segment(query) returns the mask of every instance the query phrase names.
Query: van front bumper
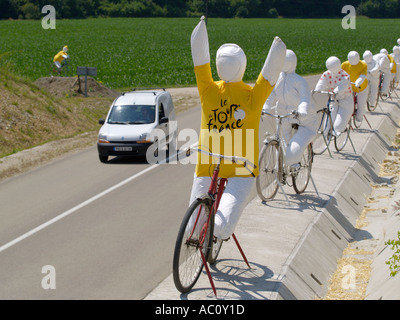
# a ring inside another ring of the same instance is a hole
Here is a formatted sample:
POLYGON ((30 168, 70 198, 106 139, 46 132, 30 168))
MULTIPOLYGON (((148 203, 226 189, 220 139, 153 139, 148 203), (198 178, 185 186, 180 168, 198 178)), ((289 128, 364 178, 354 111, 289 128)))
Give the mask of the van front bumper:
POLYGON ((111 142, 109 143, 97 143, 98 152, 100 156, 120 156, 124 155, 131 156, 137 155, 138 156, 142 156, 146 155, 148 147, 152 145, 152 143, 141 143, 133 142, 115 143, 111 142))

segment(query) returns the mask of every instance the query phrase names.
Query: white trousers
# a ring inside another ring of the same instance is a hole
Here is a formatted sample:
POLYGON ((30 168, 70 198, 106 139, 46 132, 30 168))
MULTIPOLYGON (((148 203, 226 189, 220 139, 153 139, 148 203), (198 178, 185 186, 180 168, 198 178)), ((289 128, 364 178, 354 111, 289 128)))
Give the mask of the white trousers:
POLYGON ((391 79, 391 72, 389 71, 385 72, 384 72, 382 85, 382 89, 381 90, 382 94, 387 95, 389 90, 389 87, 391 79))
POLYGON ((316 114, 309 114, 306 119, 300 119, 301 124, 299 126, 297 131, 292 129, 292 124, 286 119, 286 121, 282 121, 282 133, 285 140, 287 144, 286 148, 285 161, 286 165, 290 166, 301 161, 302 156, 309 143, 313 141, 316 135, 318 123, 317 119, 316 114))
POLYGON ((338 102, 332 103, 332 110, 331 114, 333 123, 334 130, 336 133, 340 133, 344 131, 348 123, 351 118, 354 108, 354 104, 353 97, 354 96, 350 95, 349 96, 343 99, 342 99, 338 102))
POLYGON ((379 77, 374 77, 368 80, 369 95, 368 102, 372 105, 375 103, 375 100, 378 93, 379 85, 379 77))
MULTIPOLYGON (((218 210, 216 213, 215 218, 214 235, 221 239, 226 239, 230 237, 234 231, 241 215, 245 207, 252 188, 256 178, 248 177, 250 178, 233 177, 228 179, 225 190, 221 198, 218 210)), ((211 181, 211 177, 200 177, 194 176, 190 201, 191 204, 195 199, 208 191, 211 181)))
POLYGON ((364 114, 365 114, 368 96, 369 90, 369 83, 368 86, 362 91, 357 93, 357 108, 356 117, 357 121, 362 121, 364 114))

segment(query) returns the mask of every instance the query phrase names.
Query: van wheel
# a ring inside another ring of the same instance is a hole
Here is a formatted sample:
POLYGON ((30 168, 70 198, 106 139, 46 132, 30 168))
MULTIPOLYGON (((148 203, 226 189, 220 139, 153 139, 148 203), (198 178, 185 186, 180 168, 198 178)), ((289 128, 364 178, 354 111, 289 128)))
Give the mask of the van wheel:
POLYGON ((108 156, 100 155, 99 154, 99 159, 102 163, 106 163, 108 160, 108 156))

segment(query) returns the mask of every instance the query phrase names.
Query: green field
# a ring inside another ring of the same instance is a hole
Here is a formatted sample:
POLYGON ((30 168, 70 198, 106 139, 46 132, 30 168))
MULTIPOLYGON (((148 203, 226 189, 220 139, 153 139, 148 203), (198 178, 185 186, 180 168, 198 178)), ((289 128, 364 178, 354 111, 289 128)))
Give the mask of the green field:
MULTIPOLYGON (((5 64, 14 72, 34 80, 47 75, 53 56, 66 44, 70 47, 71 67, 82 66, 98 67, 98 79, 110 87, 118 89, 137 87, 166 87, 191 85, 195 83, 190 50, 190 36, 199 19, 195 18, 106 18, 102 19, 72 20, 57 20, 56 30, 43 30, 40 21, 0 21, 0 65, 5 64)), ((295 51, 298 57, 298 65, 297 72, 301 74, 312 74, 324 71, 326 59, 332 55, 338 56, 342 61, 346 60, 347 54, 350 50, 355 50, 362 54, 367 48, 375 54, 384 46, 390 53, 400 35, 400 20, 388 19, 381 20, 358 18, 355 30, 343 30, 341 24, 341 19, 208 19, 208 28, 213 70, 217 79, 214 62, 216 51, 221 44, 228 42, 236 43, 243 48, 247 56, 247 68, 244 81, 254 81, 261 69, 275 34, 283 39, 289 48, 295 51)))

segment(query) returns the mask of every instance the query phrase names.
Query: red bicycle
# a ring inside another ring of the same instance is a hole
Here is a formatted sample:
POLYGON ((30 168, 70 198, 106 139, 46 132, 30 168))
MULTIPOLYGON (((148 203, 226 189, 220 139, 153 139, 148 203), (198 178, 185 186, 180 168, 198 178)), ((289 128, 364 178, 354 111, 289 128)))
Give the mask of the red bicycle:
MULTIPOLYGON (((179 230, 176 241, 173 259, 173 277, 176 288, 181 292, 185 293, 191 290, 197 281, 204 266, 210 283, 214 293, 217 297, 216 290, 207 263, 214 264, 222 247, 223 240, 214 237, 214 219, 223 193, 227 182, 227 178, 219 178, 220 166, 222 159, 228 160, 233 163, 242 164, 254 177, 253 170, 257 167, 245 158, 234 156, 227 156, 210 152, 198 148, 194 151, 200 152, 217 159, 208 192, 198 197, 189 207, 184 217, 179 230)), ((240 246, 234 233, 232 236, 244 260, 249 268, 251 268, 243 251, 240 246)), ((192 149, 189 149, 186 154, 189 156, 192 149)))

